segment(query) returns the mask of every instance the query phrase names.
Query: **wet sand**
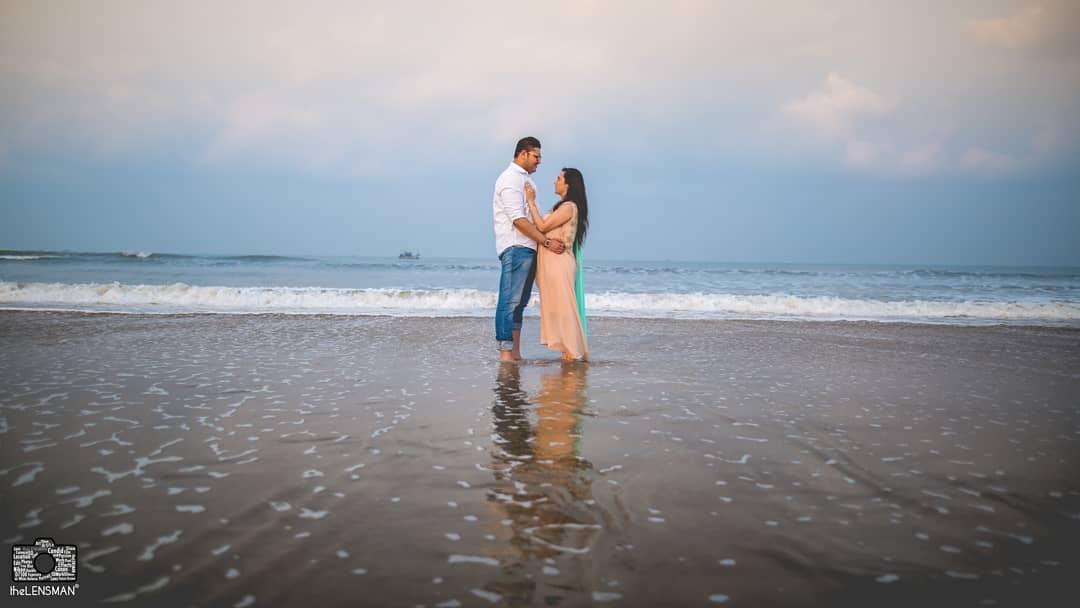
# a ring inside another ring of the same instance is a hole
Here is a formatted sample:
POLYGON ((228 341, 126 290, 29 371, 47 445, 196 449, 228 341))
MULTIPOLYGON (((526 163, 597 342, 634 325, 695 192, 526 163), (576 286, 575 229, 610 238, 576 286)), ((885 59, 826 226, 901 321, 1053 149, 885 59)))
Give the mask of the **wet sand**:
POLYGON ((537 344, 537 321, 526 320, 525 365, 498 365, 489 320, 295 316, 157 316, 1 312, 0 331, 0 536, 8 546, 46 536, 79 546, 79 596, 53 603, 177 606, 708 606, 925 605, 1073 606, 1080 558, 1080 330, 844 323, 590 320, 591 364, 563 364, 537 344))

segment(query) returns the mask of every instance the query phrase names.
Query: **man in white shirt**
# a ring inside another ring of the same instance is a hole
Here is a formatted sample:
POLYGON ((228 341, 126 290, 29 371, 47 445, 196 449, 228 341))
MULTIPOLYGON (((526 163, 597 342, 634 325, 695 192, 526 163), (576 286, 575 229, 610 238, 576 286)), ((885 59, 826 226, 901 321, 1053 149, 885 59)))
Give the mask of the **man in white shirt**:
POLYGON ((535 172, 541 161, 541 143, 534 137, 525 137, 516 144, 513 161, 496 181, 493 199, 493 204, 496 251, 501 263, 500 285, 495 320, 496 338, 499 348, 501 361, 520 361, 520 334, 524 310, 530 298, 535 275, 536 246, 539 242, 555 253, 562 254, 565 248, 562 242, 548 239, 531 223, 525 201, 524 186, 526 182, 532 183, 530 175, 535 172))

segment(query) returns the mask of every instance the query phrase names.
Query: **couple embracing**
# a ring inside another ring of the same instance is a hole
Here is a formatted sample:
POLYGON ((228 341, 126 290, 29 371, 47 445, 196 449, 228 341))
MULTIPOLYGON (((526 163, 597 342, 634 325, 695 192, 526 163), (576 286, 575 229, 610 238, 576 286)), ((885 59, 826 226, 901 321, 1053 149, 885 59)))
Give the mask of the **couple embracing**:
POLYGON ((588 360, 587 333, 581 263, 581 249, 588 227, 588 205, 582 173, 574 168, 563 168, 554 182, 554 190, 559 199, 548 214, 541 214, 536 204, 536 189, 531 177, 541 162, 541 143, 534 137, 525 137, 516 144, 513 161, 496 180, 493 203, 496 250, 502 265, 495 320, 495 326, 501 361, 520 361, 520 335, 524 310, 528 303, 535 280, 540 292, 540 341, 550 349, 561 353, 563 360, 588 360))

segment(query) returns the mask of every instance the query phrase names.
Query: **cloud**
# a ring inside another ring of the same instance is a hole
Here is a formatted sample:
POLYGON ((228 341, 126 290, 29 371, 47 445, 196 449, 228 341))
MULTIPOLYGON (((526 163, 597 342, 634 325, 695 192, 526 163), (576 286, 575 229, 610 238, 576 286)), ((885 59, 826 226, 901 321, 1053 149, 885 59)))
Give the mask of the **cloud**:
POLYGON ((915 175, 924 175, 944 167, 948 160, 948 155, 941 141, 935 141, 914 146, 900 154, 897 160, 898 169, 903 173, 915 175))
POLYGON ((850 167, 860 169, 874 168, 893 160, 894 153, 891 144, 879 142, 865 136, 858 127, 861 119, 890 114, 896 109, 897 104, 872 90, 849 80, 835 72, 830 72, 815 90, 804 97, 785 102, 780 108, 781 114, 801 127, 811 130, 824 142, 842 145, 844 163, 850 167))
POLYGON ((1080 50, 1080 4, 1072 0, 1044 0, 1040 3, 1027 5, 1010 16, 970 20, 964 25, 968 34, 985 45, 1014 50, 1024 50, 1041 49, 1048 50, 1075 68, 1080 50))
MULTIPOLYGON (((1075 129, 1063 129, 1053 119, 1041 118, 1044 122, 1039 127, 1011 125, 994 139, 1002 144, 1007 150, 985 148, 977 142, 986 140, 987 125, 977 122, 964 128, 937 115, 902 107, 895 101, 865 86, 852 81, 833 70, 810 93, 782 104, 779 113, 800 128, 818 135, 818 144, 810 153, 829 158, 851 169, 911 177, 924 176, 951 170, 985 173, 1006 173, 1050 163, 1074 149, 1070 135, 1075 129)), ((798 139, 787 133, 788 141, 798 139)))
POLYGON ((887 152, 886 147, 868 142, 860 141, 852 138, 848 140, 845 146, 845 162, 850 166, 864 168, 874 166, 887 152))
POLYGON ((203 160, 215 164, 231 162, 239 158, 258 156, 264 160, 275 157, 304 167, 308 170, 325 169, 342 160, 342 152, 336 149, 333 138, 328 139, 327 116, 319 109, 264 91, 235 98, 224 107, 219 128, 205 147, 203 160))
POLYGON ((1009 155, 999 153, 975 146, 967 149, 960 157, 961 166, 970 170, 999 173, 1015 170, 1020 166, 1019 160, 1009 155))
POLYGON ((799 122, 812 128, 825 138, 833 140, 853 138, 855 120, 861 116, 868 116, 886 114, 893 110, 895 103, 888 100, 871 90, 846 79, 834 72, 830 72, 817 90, 803 98, 790 101, 783 106, 782 112, 799 122))
POLYGON ((1032 47, 1044 39, 1051 26, 1051 16, 1045 7, 1041 5, 1032 5, 1026 7, 1012 16, 1000 18, 976 20, 970 21, 967 25, 968 31, 979 40, 987 44, 1014 49, 1032 47))
MULTIPOLYGON (((930 11, 879 10, 859 2, 823 7, 772 0, 749 4, 690 0, 669 5, 555 0, 518 6, 515 24, 508 28, 501 2, 472 3, 470 12, 445 2, 282 3, 267 11, 262 2, 156 4, 107 0, 100 3, 73 3, 60 12, 45 3, 0 3, 0 131, 8 148, 8 164, 35 154, 124 159, 161 149, 171 160, 239 167, 268 164, 282 170, 354 173, 358 167, 408 175, 428 150, 453 150, 455 159, 485 157, 527 132, 574 148, 616 146, 635 162, 653 164, 658 150, 697 150, 769 163, 805 161, 792 150, 792 125, 813 134, 813 146, 832 145, 836 161, 858 168, 890 167, 917 174, 957 160, 956 151, 988 140, 1017 155, 1039 128, 1067 129, 1077 110, 1077 71, 1043 69, 1034 53, 1018 53, 1015 62, 988 63, 956 29, 984 9, 979 0, 957 0, 930 11), (943 133, 963 134, 952 153, 921 149, 943 133)), ((1056 18, 1024 18, 1036 25, 998 27, 1004 31, 1034 29, 1053 39, 1056 18)), ((1066 158, 1076 146, 1044 137, 1044 147, 1066 158)), ((438 166, 454 171, 454 159, 441 157, 438 166)), ((1063 14, 1046 0, 1046 15, 1063 14)))
POLYGON ((597 16, 572 1, 522 8, 521 27, 507 27, 500 3, 466 16, 458 7, 436 2, 409 6, 345 4, 312 8, 299 3, 267 12, 260 3, 236 3, 223 8, 153 7, 141 4, 74 5, 66 16, 33 5, 0 6, 0 81, 12 84, 0 90, 0 130, 12 130, 16 144, 32 148, 45 142, 83 155, 183 140, 188 158, 226 165, 275 158, 303 169, 354 171, 351 167, 396 164, 408 170, 414 147, 443 148, 511 143, 525 131, 548 136, 594 124, 595 112, 617 104, 621 86, 648 89, 649 80, 634 77, 643 66, 617 50, 638 36, 634 28, 619 29, 630 18, 609 6, 597 16))

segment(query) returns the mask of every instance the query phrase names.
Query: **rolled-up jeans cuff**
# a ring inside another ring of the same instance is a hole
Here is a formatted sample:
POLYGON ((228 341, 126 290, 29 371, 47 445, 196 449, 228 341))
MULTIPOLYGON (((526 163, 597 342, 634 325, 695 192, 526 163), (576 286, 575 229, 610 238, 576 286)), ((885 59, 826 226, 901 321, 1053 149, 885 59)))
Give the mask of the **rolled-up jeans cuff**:
POLYGON ((513 341, 498 341, 498 347, 500 351, 513 351, 513 341))

